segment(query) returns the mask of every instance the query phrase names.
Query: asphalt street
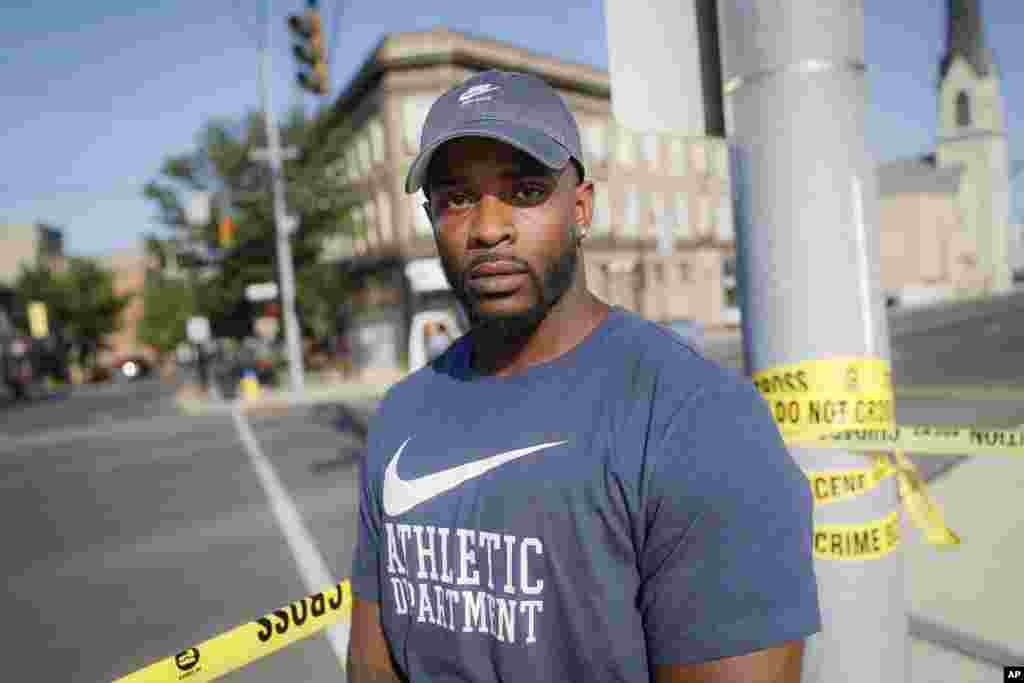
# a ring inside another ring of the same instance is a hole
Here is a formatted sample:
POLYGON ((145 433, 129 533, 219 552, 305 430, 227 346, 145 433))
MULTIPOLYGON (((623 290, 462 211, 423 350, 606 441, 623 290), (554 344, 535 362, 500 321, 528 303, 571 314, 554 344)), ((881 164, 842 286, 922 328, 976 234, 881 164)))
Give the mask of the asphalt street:
MULTIPOLYGON (((147 381, 83 389, 28 404, 0 402, 0 514, 7 523, 5 551, 0 558, 8 589, 0 600, 5 619, 5 672, 9 677, 49 681, 110 681, 310 593, 304 559, 268 497, 268 487, 231 414, 184 417, 175 412, 172 386, 147 381)), ((1024 388, 1024 316, 1005 313, 921 335, 901 335, 892 343, 896 382, 938 387, 958 383, 960 395, 947 388, 896 400, 898 421, 1005 426, 1024 423, 1024 403, 1013 393, 1024 388), (995 383, 1010 387, 1004 395, 986 396, 983 388, 995 383)), ((356 522, 359 437, 332 405, 283 409, 280 414, 243 418, 262 459, 271 466, 326 571, 336 579, 348 576, 356 522)), ((223 679, 248 683, 345 681, 330 640, 317 635, 223 679)), ((937 477, 957 459, 921 458, 930 477, 937 477)))
MULTIPOLYGON (((5 647, 7 675, 50 681, 110 681, 311 592, 301 581, 295 559, 277 523, 230 416, 180 417, 174 411, 171 387, 144 383, 105 390, 91 390, 59 399, 2 411, 0 516, 8 522, 6 550, 0 559, 8 588, 2 602, 8 625, 5 647)), ((289 493, 333 576, 348 575, 356 504, 354 455, 359 445, 309 408, 278 417, 248 418, 253 434, 289 493)), ((322 636, 289 647, 227 678, 255 683, 287 680, 344 681, 335 654, 322 636)))

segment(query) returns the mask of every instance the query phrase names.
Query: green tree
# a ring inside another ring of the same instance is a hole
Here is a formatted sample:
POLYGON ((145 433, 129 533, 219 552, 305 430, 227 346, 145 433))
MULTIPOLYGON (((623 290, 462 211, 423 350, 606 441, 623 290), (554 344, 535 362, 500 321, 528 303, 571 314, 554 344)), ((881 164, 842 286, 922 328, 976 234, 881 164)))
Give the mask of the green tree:
POLYGON ((119 330, 121 314, 133 298, 133 294, 119 295, 115 293, 113 274, 91 259, 80 257, 70 257, 63 272, 55 272, 44 266, 33 268, 23 268, 15 285, 15 290, 20 301, 27 302, 37 300, 46 304, 51 327, 73 342, 78 350, 78 362, 87 368, 95 364, 96 353, 103 345, 104 337, 119 330))
POLYGON ((12 318, 13 324, 23 333, 28 333, 28 324, 25 308, 31 301, 39 301, 45 304, 51 329, 60 329, 64 322, 66 301, 63 290, 64 284, 50 268, 42 264, 34 267, 22 266, 13 288, 16 296, 16 304, 12 318))
POLYGON ((178 278, 169 278, 155 272, 147 277, 143 292, 144 312, 137 328, 137 334, 140 341, 154 348, 163 360, 182 342, 186 340, 186 330, 187 320, 195 314, 195 302, 192 288, 186 280, 178 278))
MULTIPOLYGON (((252 160, 252 150, 267 147, 262 114, 250 113, 240 122, 217 120, 210 122, 198 133, 195 151, 165 158, 159 178, 146 184, 143 194, 156 205, 158 220, 170 229, 169 242, 189 246, 193 257, 189 277, 194 289, 197 312, 210 318, 218 334, 240 336, 254 313, 244 298, 244 288, 251 283, 277 280, 276 251, 269 174, 266 164, 252 160), (190 194, 203 191, 213 197, 207 221, 191 224, 186 207, 190 194), (227 213, 237 226, 234 247, 220 250, 217 227, 227 213)), ((347 293, 325 284, 333 281, 319 261, 324 241, 340 233, 352 233, 351 211, 355 195, 337 173, 344 130, 326 127, 323 121, 307 121, 299 111, 287 116, 281 128, 282 145, 300 150, 298 158, 284 162, 288 210, 299 217, 299 226, 291 241, 297 284, 297 308, 304 333, 321 336, 333 319, 333 311, 347 293)))

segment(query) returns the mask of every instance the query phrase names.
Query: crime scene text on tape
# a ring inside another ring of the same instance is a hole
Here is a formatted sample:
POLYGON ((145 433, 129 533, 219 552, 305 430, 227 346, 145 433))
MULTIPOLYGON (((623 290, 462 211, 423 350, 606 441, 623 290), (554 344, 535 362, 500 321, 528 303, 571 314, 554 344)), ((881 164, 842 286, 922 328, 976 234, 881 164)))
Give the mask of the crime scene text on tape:
MULTIPOLYGON (((817 506, 868 494, 889 476, 895 476, 901 501, 915 525, 924 531, 929 544, 954 547, 960 543, 959 537, 946 526, 940 508, 928 493, 925 482, 910 459, 905 456, 905 450, 928 453, 976 452, 984 446, 994 452, 1007 453, 1007 444, 1020 445, 1024 439, 1024 433, 1016 434, 1014 430, 978 430, 970 428, 920 426, 902 427, 896 425, 890 363, 882 359, 842 356, 784 365, 753 374, 752 380, 768 403, 786 445, 816 448, 826 447, 875 454, 874 466, 862 468, 805 471, 817 506), (964 449, 965 441, 977 443, 976 448, 964 449)), ((821 551, 819 545, 821 525, 815 526, 815 553, 817 557, 833 559, 878 559, 894 549, 900 536, 881 532, 888 528, 869 523, 844 527, 845 531, 832 533, 829 547, 843 537, 856 542, 877 538, 892 539, 870 553, 821 551)))
POLYGON ((867 560, 878 559, 888 554, 898 546, 900 538, 900 525, 899 510, 894 510, 885 517, 881 519, 859 524, 815 524, 813 535, 813 549, 815 558, 833 560, 867 560))
POLYGON ((787 444, 868 452, 904 450, 924 455, 1024 455, 1024 428, 991 429, 968 426, 901 425, 895 423, 893 390, 889 363, 880 358, 843 357, 799 362, 754 373, 752 379, 766 401, 787 444))
POLYGON ((331 625, 350 618, 352 602, 350 581, 346 580, 331 587, 281 607, 252 622, 245 623, 215 637, 186 649, 171 657, 167 657, 119 679, 113 683, 178 683, 183 680, 192 683, 206 683, 279 650, 299 640, 310 637, 331 625))
POLYGON ((871 467, 828 470, 810 470, 805 472, 817 505, 822 505, 847 499, 862 495, 876 488, 882 481, 896 472, 885 456, 880 454, 875 456, 875 462, 871 467))

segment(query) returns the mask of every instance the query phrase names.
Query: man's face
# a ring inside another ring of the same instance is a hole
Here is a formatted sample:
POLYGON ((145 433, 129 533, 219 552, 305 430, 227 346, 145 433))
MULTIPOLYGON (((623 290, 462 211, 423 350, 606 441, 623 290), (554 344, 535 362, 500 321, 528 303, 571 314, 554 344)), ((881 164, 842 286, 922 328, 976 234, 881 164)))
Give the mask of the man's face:
POLYGON ((514 147, 494 140, 473 137, 455 139, 439 149, 431 163, 427 181, 430 214, 433 221, 439 254, 447 278, 474 327, 485 326, 503 337, 530 333, 576 281, 577 253, 574 224, 589 222, 591 188, 589 183, 577 186, 576 172, 570 163, 563 171, 554 172, 514 147), (484 272, 473 270, 484 263, 484 272))

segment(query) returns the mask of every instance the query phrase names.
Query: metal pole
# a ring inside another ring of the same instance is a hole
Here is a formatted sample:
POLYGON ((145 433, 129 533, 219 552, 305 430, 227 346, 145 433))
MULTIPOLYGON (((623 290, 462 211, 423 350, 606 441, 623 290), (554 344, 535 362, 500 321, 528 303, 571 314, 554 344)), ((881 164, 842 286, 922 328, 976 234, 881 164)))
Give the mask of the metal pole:
MULTIPOLYGON (((846 354, 889 359, 889 337, 879 283, 876 180, 873 161, 866 151, 864 128, 866 92, 863 61, 863 3, 846 0, 755 2, 748 0, 718 0, 726 82, 727 129, 730 133, 737 223, 737 247, 745 358, 749 373, 789 363, 846 354)), ((902 552, 897 550, 877 560, 836 560, 816 562, 824 631, 811 639, 805 655, 803 680, 825 683, 902 682, 909 680, 902 552)), ((815 523, 856 524, 882 518, 899 506, 892 477, 872 493, 816 509, 815 523)), ((846 452, 794 447, 790 452, 804 469, 865 467, 866 457, 846 452)))
POLYGON ((260 84, 261 100, 268 141, 268 152, 272 181, 272 196, 282 309, 291 390, 297 392, 304 389, 304 372, 299 330, 295 308, 295 287, 290 238, 295 227, 294 221, 287 213, 279 134, 275 121, 271 100, 271 46, 272 0, 267 0, 267 32, 264 44, 260 51, 260 84))
POLYGON ((704 136, 706 127, 701 77, 701 54, 697 31, 697 11, 693 0, 648 0, 638 3, 631 0, 604 0, 608 35, 609 71, 612 88, 612 114, 618 124, 630 130, 644 132, 668 132, 682 136, 704 136))

